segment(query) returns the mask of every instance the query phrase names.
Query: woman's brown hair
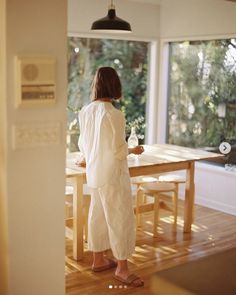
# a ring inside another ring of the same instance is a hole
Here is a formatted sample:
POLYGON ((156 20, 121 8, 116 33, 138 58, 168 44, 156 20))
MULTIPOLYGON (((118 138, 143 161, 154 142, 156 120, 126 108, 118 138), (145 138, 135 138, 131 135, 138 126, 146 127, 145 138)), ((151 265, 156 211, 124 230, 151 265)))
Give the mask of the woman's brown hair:
POLYGON ((117 73, 113 68, 109 67, 102 67, 97 70, 93 80, 92 87, 91 100, 95 100, 103 98, 120 99, 122 95, 121 91, 122 91, 121 83, 119 77, 117 73))

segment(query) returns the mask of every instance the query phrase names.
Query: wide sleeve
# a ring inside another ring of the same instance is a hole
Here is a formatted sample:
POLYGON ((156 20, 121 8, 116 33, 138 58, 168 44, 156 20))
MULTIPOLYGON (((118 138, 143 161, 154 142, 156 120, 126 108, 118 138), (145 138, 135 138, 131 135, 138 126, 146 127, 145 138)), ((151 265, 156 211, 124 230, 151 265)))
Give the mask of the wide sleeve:
POLYGON ((122 112, 118 111, 113 113, 108 113, 107 116, 110 122, 113 134, 113 138, 112 145, 114 152, 115 158, 122 160, 126 159, 128 154, 128 147, 127 143, 125 139, 125 124, 126 124, 124 116, 122 112))
POLYGON ((80 151, 84 156, 83 143, 83 128, 82 111, 80 111, 78 115, 79 125, 80 133, 78 141, 78 146, 80 151))

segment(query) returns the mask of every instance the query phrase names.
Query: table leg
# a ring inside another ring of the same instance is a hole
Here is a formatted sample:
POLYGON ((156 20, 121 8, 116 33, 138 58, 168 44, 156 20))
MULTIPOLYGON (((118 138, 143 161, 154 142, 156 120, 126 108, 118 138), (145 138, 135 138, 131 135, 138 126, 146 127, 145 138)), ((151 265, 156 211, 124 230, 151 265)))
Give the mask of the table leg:
POLYGON ((138 233, 138 227, 141 227, 141 216, 139 210, 142 203, 143 198, 143 194, 142 190, 139 189, 140 186, 139 185, 137 189, 136 202, 136 233, 138 233))
POLYGON ((73 181, 74 190, 73 197, 73 258, 76 260, 81 260, 83 257, 84 248, 83 241, 83 177, 79 177, 74 178, 73 181))
POLYGON ((191 232, 191 227, 193 220, 194 200, 195 185, 194 184, 194 161, 190 161, 192 162, 189 162, 189 167, 186 172, 186 183, 185 196, 184 215, 184 232, 187 233, 191 232))

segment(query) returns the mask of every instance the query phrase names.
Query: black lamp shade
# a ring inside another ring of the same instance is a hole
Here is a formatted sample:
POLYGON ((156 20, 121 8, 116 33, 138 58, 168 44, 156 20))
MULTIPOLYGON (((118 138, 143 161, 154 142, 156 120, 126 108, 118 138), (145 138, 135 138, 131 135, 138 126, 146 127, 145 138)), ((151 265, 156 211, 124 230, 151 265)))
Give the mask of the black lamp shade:
POLYGON ((116 14, 115 9, 112 8, 108 10, 108 14, 107 16, 96 21, 92 24, 91 30, 102 31, 109 31, 114 32, 112 31, 127 32, 131 32, 131 27, 129 23, 116 16, 116 14))

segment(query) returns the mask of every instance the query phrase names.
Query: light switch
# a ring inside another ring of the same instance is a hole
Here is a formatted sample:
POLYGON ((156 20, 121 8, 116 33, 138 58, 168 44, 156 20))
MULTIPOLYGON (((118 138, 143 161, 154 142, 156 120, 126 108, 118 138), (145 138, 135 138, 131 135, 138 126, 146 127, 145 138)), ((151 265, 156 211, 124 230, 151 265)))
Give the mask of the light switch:
POLYGON ((16 149, 32 148, 34 147, 54 145, 59 144, 61 140, 61 129, 60 124, 59 122, 37 123, 30 123, 30 122, 26 124, 28 125, 17 125, 13 126, 13 148, 16 149))

